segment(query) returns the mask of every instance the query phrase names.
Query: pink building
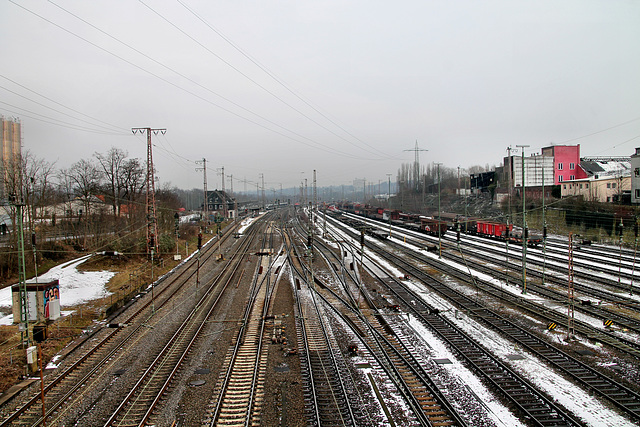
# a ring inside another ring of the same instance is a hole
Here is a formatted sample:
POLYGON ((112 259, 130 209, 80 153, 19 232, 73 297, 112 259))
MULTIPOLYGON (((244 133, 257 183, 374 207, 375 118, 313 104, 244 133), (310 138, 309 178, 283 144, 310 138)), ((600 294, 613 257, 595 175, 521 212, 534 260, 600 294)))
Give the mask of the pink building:
POLYGON ((556 145, 542 148, 542 156, 550 156, 554 158, 554 184, 559 185, 564 181, 566 181, 587 178, 587 174, 580 166, 580 144, 572 146, 566 145, 556 145))

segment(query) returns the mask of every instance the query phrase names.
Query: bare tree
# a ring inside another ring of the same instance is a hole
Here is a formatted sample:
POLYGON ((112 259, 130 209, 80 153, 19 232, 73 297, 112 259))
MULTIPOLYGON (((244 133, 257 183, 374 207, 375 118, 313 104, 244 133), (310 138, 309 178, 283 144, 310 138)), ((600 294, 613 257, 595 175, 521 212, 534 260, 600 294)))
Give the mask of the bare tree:
POLYGON ((114 217, 114 222, 120 215, 120 201, 124 192, 123 171, 124 165, 128 154, 123 150, 113 147, 106 154, 94 153, 102 170, 107 181, 108 197, 111 204, 114 217))
POLYGON ((84 208, 84 245, 86 248, 87 236, 88 218, 91 212, 91 197, 94 196, 99 189, 102 176, 101 172, 95 164, 88 160, 82 159, 70 166, 67 172, 69 178, 73 184, 74 193, 82 200, 84 208))
POLYGON ((54 168, 54 164, 37 157, 31 152, 27 151, 23 156, 21 161, 23 173, 22 192, 26 209, 27 221, 31 230, 35 231, 35 224, 38 219, 38 207, 43 212, 47 202, 47 197, 51 191, 50 178, 53 174, 54 168))
POLYGON ((135 221, 136 213, 141 212, 146 214, 145 209, 138 203, 143 190, 145 186, 145 176, 146 172, 139 159, 136 158, 125 161, 122 166, 122 172, 121 176, 122 182, 122 186, 124 191, 122 199, 127 200, 127 213, 129 220, 129 224, 133 225, 135 221))

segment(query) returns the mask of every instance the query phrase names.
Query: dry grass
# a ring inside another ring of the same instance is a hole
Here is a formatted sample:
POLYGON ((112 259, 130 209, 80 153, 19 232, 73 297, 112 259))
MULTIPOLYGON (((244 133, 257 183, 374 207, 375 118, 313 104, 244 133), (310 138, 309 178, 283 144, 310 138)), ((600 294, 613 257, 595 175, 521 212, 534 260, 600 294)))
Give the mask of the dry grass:
MULTIPOLYGON (((65 307, 65 310, 74 310, 73 314, 59 319, 48 327, 48 338, 43 344, 43 365, 45 365, 62 349, 81 334, 83 329, 95 321, 104 318, 110 307, 119 300, 135 295, 138 289, 149 285, 151 278, 151 271, 150 264, 144 257, 118 257, 96 256, 89 261, 81 265, 80 269, 85 271, 98 270, 107 270, 116 272, 115 276, 107 283, 106 288, 114 295, 101 299, 92 301, 73 307, 65 307)), ((0 326, 0 393, 5 392, 8 388, 17 383, 27 374, 26 365, 26 350, 21 345, 21 335, 16 324, 9 326, 0 326)), ((167 272, 178 264, 172 256, 168 255, 154 267, 154 279, 167 272)), ((196 246, 195 241, 188 244, 193 248, 196 246)))

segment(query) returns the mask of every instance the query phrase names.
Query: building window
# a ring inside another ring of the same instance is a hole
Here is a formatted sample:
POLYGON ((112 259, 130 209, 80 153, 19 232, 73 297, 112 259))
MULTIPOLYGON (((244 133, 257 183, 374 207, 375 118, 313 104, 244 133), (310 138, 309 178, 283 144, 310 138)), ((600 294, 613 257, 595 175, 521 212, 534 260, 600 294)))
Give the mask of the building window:
POLYGON ((563 186, 563 189, 566 189, 567 187, 565 183, 563 186))
POLYGON ((563 170, 563 163, 558 163, 558 170, 563 170))
POLYGON ((561 182, 563 181, 563 176, 561 175, 559 176, 558 177, 558 181, 561 182))
POLYGON ((586 183, 585 186, 586 189, 590 188, 589 187, 589 183, 586 183))
POLYGON ((570 175, 570 180, 575 180, 575 175, 570 175))
POLYGON ((575 168, 575 163, 570 163, 570 170, 574 170, 575 168))
POLYGON ((640 198, 640 189, 636 189, 635 191, 635 195, 636 199, 640 198))
POLYGON ((611 188, 611 183, 607 183, 607 188, 611 188))
POLYGON ((634 171, 635 177, 640 177, 640 168, 635 168, 634 171))
POLYGON ((612 183, 611 186, 611 188, 615 189, 616 187, 616 183, 612 183))
POLYGON ((580 189, 583 189, 583 185, 582 182, 580 185, 580 189))
POLYGON ((611 197, 607 197, 607 202, 611 202, 611 197))

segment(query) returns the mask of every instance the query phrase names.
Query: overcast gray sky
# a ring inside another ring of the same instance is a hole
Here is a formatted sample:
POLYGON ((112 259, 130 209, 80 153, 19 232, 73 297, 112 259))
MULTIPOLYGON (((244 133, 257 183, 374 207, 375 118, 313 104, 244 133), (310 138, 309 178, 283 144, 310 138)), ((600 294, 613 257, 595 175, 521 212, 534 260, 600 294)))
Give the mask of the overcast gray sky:
POLYGON ((640 1, 497 1, 262 1, 2 0, 0 8, 0 115, 22 119, 24 148, 63 167, 114 146, 127 150, 131 157, 146 158, 146 139, 131 134, 131 127, 167 128, 166 135, 154 136, 154 159, 160 180, 183 188, 202 187, 202 172, 196 172, 196 160, 207 158, 209 188, 221 187, 215 169, 225 166, 225 174, 234 174, 234 191, 244 190, 240 178, 255 182, 263 172, 267 188, 296 185, 316 168, 319 185, 339 185, 360 177, 376 183, 396 173, 401 163, 412 162, 415 142, 428 151, 421 153, 421 163, 440 162, 447 166, 499 165, 509 145, 528 144, 532 153, 551 143, 581 144, 581 156, 631 155, 640 142, 640 1))

